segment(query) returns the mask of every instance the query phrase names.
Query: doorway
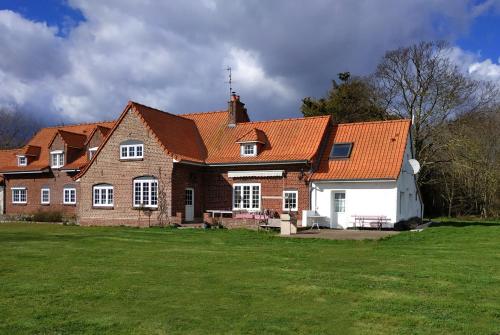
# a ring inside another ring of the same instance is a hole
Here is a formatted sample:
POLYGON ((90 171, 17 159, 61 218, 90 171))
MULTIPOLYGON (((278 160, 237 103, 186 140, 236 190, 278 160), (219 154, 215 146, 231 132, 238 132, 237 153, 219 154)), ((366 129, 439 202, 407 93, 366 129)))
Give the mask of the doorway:
POLYGON ((194 189, 192 188, 186 188, 185 191, 185 221, 193 221, 194 219, 194 189))

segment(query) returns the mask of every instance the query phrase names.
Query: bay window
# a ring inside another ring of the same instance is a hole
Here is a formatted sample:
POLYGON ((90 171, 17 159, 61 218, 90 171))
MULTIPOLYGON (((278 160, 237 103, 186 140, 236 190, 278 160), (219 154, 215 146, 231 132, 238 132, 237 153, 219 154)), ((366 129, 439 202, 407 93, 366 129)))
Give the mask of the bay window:
POLYGON ((260 210, 260 205, 261 185, 256 183, 248 183, 244 184, 233 184, 233 210, 243 210, 256 211, 260 210))
POLYGON ((134 180, 133 184, 134 188, 133 205, 135 207, 145 207, 154 208, 158 207, 158 181, 156 178, 148 177, 142 177, 134 180))

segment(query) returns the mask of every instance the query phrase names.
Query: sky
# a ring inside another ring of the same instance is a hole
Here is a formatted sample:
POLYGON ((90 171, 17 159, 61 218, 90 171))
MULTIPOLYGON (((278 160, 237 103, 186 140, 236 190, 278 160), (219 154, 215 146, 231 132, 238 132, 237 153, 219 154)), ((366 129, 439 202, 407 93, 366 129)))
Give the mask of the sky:
POLYGON ((27 113, 47 123, 71 123, 115 119, 121 112, 129 99, 176 114, 226 109, 229 93, 227 66, 232 68, 233 90, 239 94, 253 120, 299 117, 301 100, 307 96, 319 97, 325 94, 338 73, 348 71, 358 76, 372 73, 386 51, 422 41, 445 40, 450 43, 452 60, 466 73, 478 79, 500 82, 500 0, 355 0, 259 0, 161 0, 0 0, 0 108, 27 113))

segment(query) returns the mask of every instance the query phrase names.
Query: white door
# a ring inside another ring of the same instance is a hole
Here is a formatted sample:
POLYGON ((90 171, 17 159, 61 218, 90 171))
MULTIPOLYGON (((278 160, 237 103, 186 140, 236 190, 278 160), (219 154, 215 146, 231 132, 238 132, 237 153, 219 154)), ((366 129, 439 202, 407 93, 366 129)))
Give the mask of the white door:
POLYGON ((185 220, 188 221, 193 221, 194 219, 194 189, 192 188, 186 188, 185 191, 185 220))
POLYGON ((331 202, 332 200, 331 209, 332 213, 331 214, 331 223, 330 228, 344 228, 345 222, 345 204, 346 196, 345 191, 332 191, 331 202))

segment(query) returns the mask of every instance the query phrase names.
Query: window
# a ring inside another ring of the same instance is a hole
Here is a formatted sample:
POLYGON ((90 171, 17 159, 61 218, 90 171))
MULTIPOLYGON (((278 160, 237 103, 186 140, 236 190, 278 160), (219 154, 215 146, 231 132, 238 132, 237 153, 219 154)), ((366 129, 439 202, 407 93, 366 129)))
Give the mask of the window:
POLYGON ((59 168, 64 166, 64 152, 62 151, 52 151, 51 154, 51 167, 54 168, 59 168))
POLYGON ((335 192, 334 195, 334 209, 336 213, 344 213, 345 211, 345 192, 335 192))
POLYGON ((134 196, 133 203, 134 207, 141 207, 141 206, 154 208, 158 207, 158 180, 153 178, 140 178, 135 180, 134 181, 134 196))
POLYGON ((284 191, 283 194, 283 210, 286 211, 297 211, 298 209, 298 191, 284 191))
POLYGON ((98 185, 93 187, 93 205, 96 207, 112 207, 113 205, 113 200, 114 194, 112 185, 98 185))
POLYGON ((92 147, 94 148, 89 148, 89 160, 91 160, 94 156, 97 151, 98 147, 92 147))
POLYGON ((193 204, 193 189, 189 188, 186 188, 185 191, 185 205, 188 206, 192 206, 193 204))
POLYGON ((63 189, 63 204, 76 204, 76 190, 77 189, 68 187, 63 189))
POLYGON ((250 211, 260 210, 260 194, 261 184, 233 184, 233 209, 238 210, 252 210, 250 211))
POLYGON ((347 158, 349 158, 352 150, 353 143, 335 143, 331 151, 330 155, 330 159, 347 158))
POLYGON ((120 159, 141 159, 143 158, 144 146, 143 144, 123 144, 121 145, 120 146, 120 159))
POLYGON ((257 145, 253 143, 249 144, 242 144, 241 147, 241 156, 256 156, 257 154, 257 145))
POLYGON ((27 189, 24 187, 18 187, 10 189, 12 190, 12 203, 17 204, 26 204, 27 202, 27 189))
POLYGON ((45 187, 41 189, 41 204, 50 204, 50 189, 45 187))
POLYGON ((25 156, 18 156, 18 166, 27 166, 27 157, 25 156))

